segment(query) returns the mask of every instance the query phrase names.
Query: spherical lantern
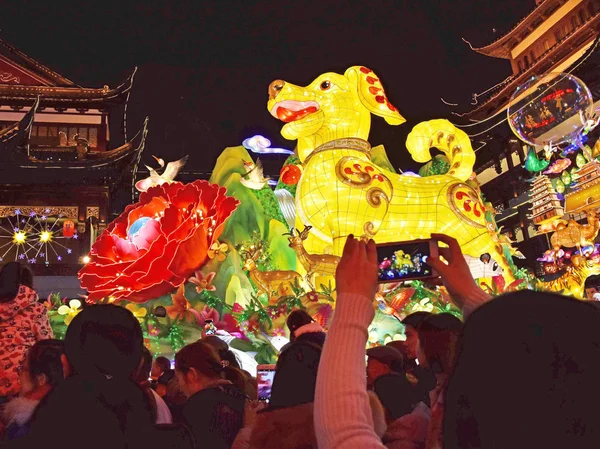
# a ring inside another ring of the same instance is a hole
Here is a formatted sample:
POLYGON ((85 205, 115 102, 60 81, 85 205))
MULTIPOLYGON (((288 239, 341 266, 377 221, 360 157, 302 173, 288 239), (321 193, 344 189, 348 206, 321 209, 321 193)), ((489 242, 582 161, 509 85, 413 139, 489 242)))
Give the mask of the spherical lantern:
POLYGON ((293 185, 297 184, 300 179, 302 172, 298 166, 294 165, 287 165, 282 168, 280 174, 280 178, 283 183, 287 185, 293 185))

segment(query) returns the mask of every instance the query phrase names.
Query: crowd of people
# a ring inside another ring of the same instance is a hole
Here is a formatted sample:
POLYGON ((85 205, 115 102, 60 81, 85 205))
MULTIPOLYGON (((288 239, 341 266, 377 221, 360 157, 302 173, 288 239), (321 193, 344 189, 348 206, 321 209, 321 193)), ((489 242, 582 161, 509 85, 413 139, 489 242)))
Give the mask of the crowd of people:
POLYGON ((449 314, 414 313, 403 320, 405 339, 367 350, 368 327, 374 316, 373 301, 378 288, 376 244, 349 237, 336 273, 337 296, 335 313, 327 333, 303 310, 294 310, 287 319, 290 341, 279 353, 269 402, 258 401, 256 374, 244 371, 226 343, 212 334, 182 348, 172 361, 159 355, 156 359, 144 345, 141 325, 128 309, 114 305, 86 306, 70 323, 64 341, 54 340, 46 313, 35 294, 31 272, 17 263, 7 263, 0 273, 0 448, 36 448, 49 445, 65 448, 307 449, 396 449, 597 448, 600 440, 596 408, 600 398, 595 387, 600 374, 600 339, 595 333, 600 326, 600 313, 593 303, 529 290, 492 298, 475 284, 456 240, 443 235, 431 236, 446 245, 429 263, 441 276, 455 304, 463 310, 464 322, 449 314))

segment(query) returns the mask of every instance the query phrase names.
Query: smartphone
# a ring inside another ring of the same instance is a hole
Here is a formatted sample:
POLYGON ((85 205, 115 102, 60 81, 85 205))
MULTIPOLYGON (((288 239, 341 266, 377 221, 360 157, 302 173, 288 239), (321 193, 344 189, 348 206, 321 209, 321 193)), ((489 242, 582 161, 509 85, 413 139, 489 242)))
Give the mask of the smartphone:
POLYGON ((257 373, 258 395, 258 400, 263 401, 268 403, 270 400, 272 388, 273 383, 275 375, 275 365, 261 365, 263 364, 257 366, 257 373))
POLYGON ((437 241, 430 239, 425 240, 417 240, 401 242, 377 244, 378 270, 378 279, 379 283, 395 282, 409 280, 417 280, 436 278, 440 275, 427 263, 429 257, 438 257, 438 251, 437 241))

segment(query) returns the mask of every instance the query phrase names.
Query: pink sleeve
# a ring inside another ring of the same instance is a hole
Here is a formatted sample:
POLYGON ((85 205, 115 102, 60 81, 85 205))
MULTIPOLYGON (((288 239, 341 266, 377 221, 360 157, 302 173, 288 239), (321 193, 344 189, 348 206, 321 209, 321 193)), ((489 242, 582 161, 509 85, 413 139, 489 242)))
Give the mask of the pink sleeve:
POLYGON ((331 327, 327 335, 318 371, 315 399, 315 428, 319 449, 386 449, 375 432, 366 384, 366 376, 365 357, 368 327, 374 316, 372 301, 359 295, 339 295, 331 327))
POLYGON ((36 341, 53 338, 53 332, 51 327, 49 321, 46 308, 40 304, 36 304, 34 308, 33 328, 35 335, 36 341))
POLYGON ((493 297, 483 290, 479 288, 475 288, 467 297, 463 298, 456 297, 452 297, 453 302, 463 311, 463 316, 465 321, 471 313, 480 306, 493 298, 493 297))

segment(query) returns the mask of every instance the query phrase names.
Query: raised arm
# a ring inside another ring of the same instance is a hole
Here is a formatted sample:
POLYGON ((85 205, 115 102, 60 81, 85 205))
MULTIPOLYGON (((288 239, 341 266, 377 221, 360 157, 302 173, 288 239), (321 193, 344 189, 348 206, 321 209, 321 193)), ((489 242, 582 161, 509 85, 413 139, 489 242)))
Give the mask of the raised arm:
POLYGON ((430 257, 428 262, 440 275, 454 303, 463 311, 463 315, 465 319, 478 307, 492 298, 490 295, 477 286, 464 257, 461 249, 456 239, 443 234, 432 234, 431 237, 436 241, 445 243, 448 247, 439 247, 439 253, 447 263, 437 258, 430 257))
POLYGON ((368 327, 374 316, 373 302, 377 288, 377 261, 375 245, 372 240, 367 244, 349 236, 336 273, 337 298, 335 314, 325 343, 318 371, 315 401, 315 427, 319 449, 386 449, 375 432, 366 385, 365 352, 368 327))

